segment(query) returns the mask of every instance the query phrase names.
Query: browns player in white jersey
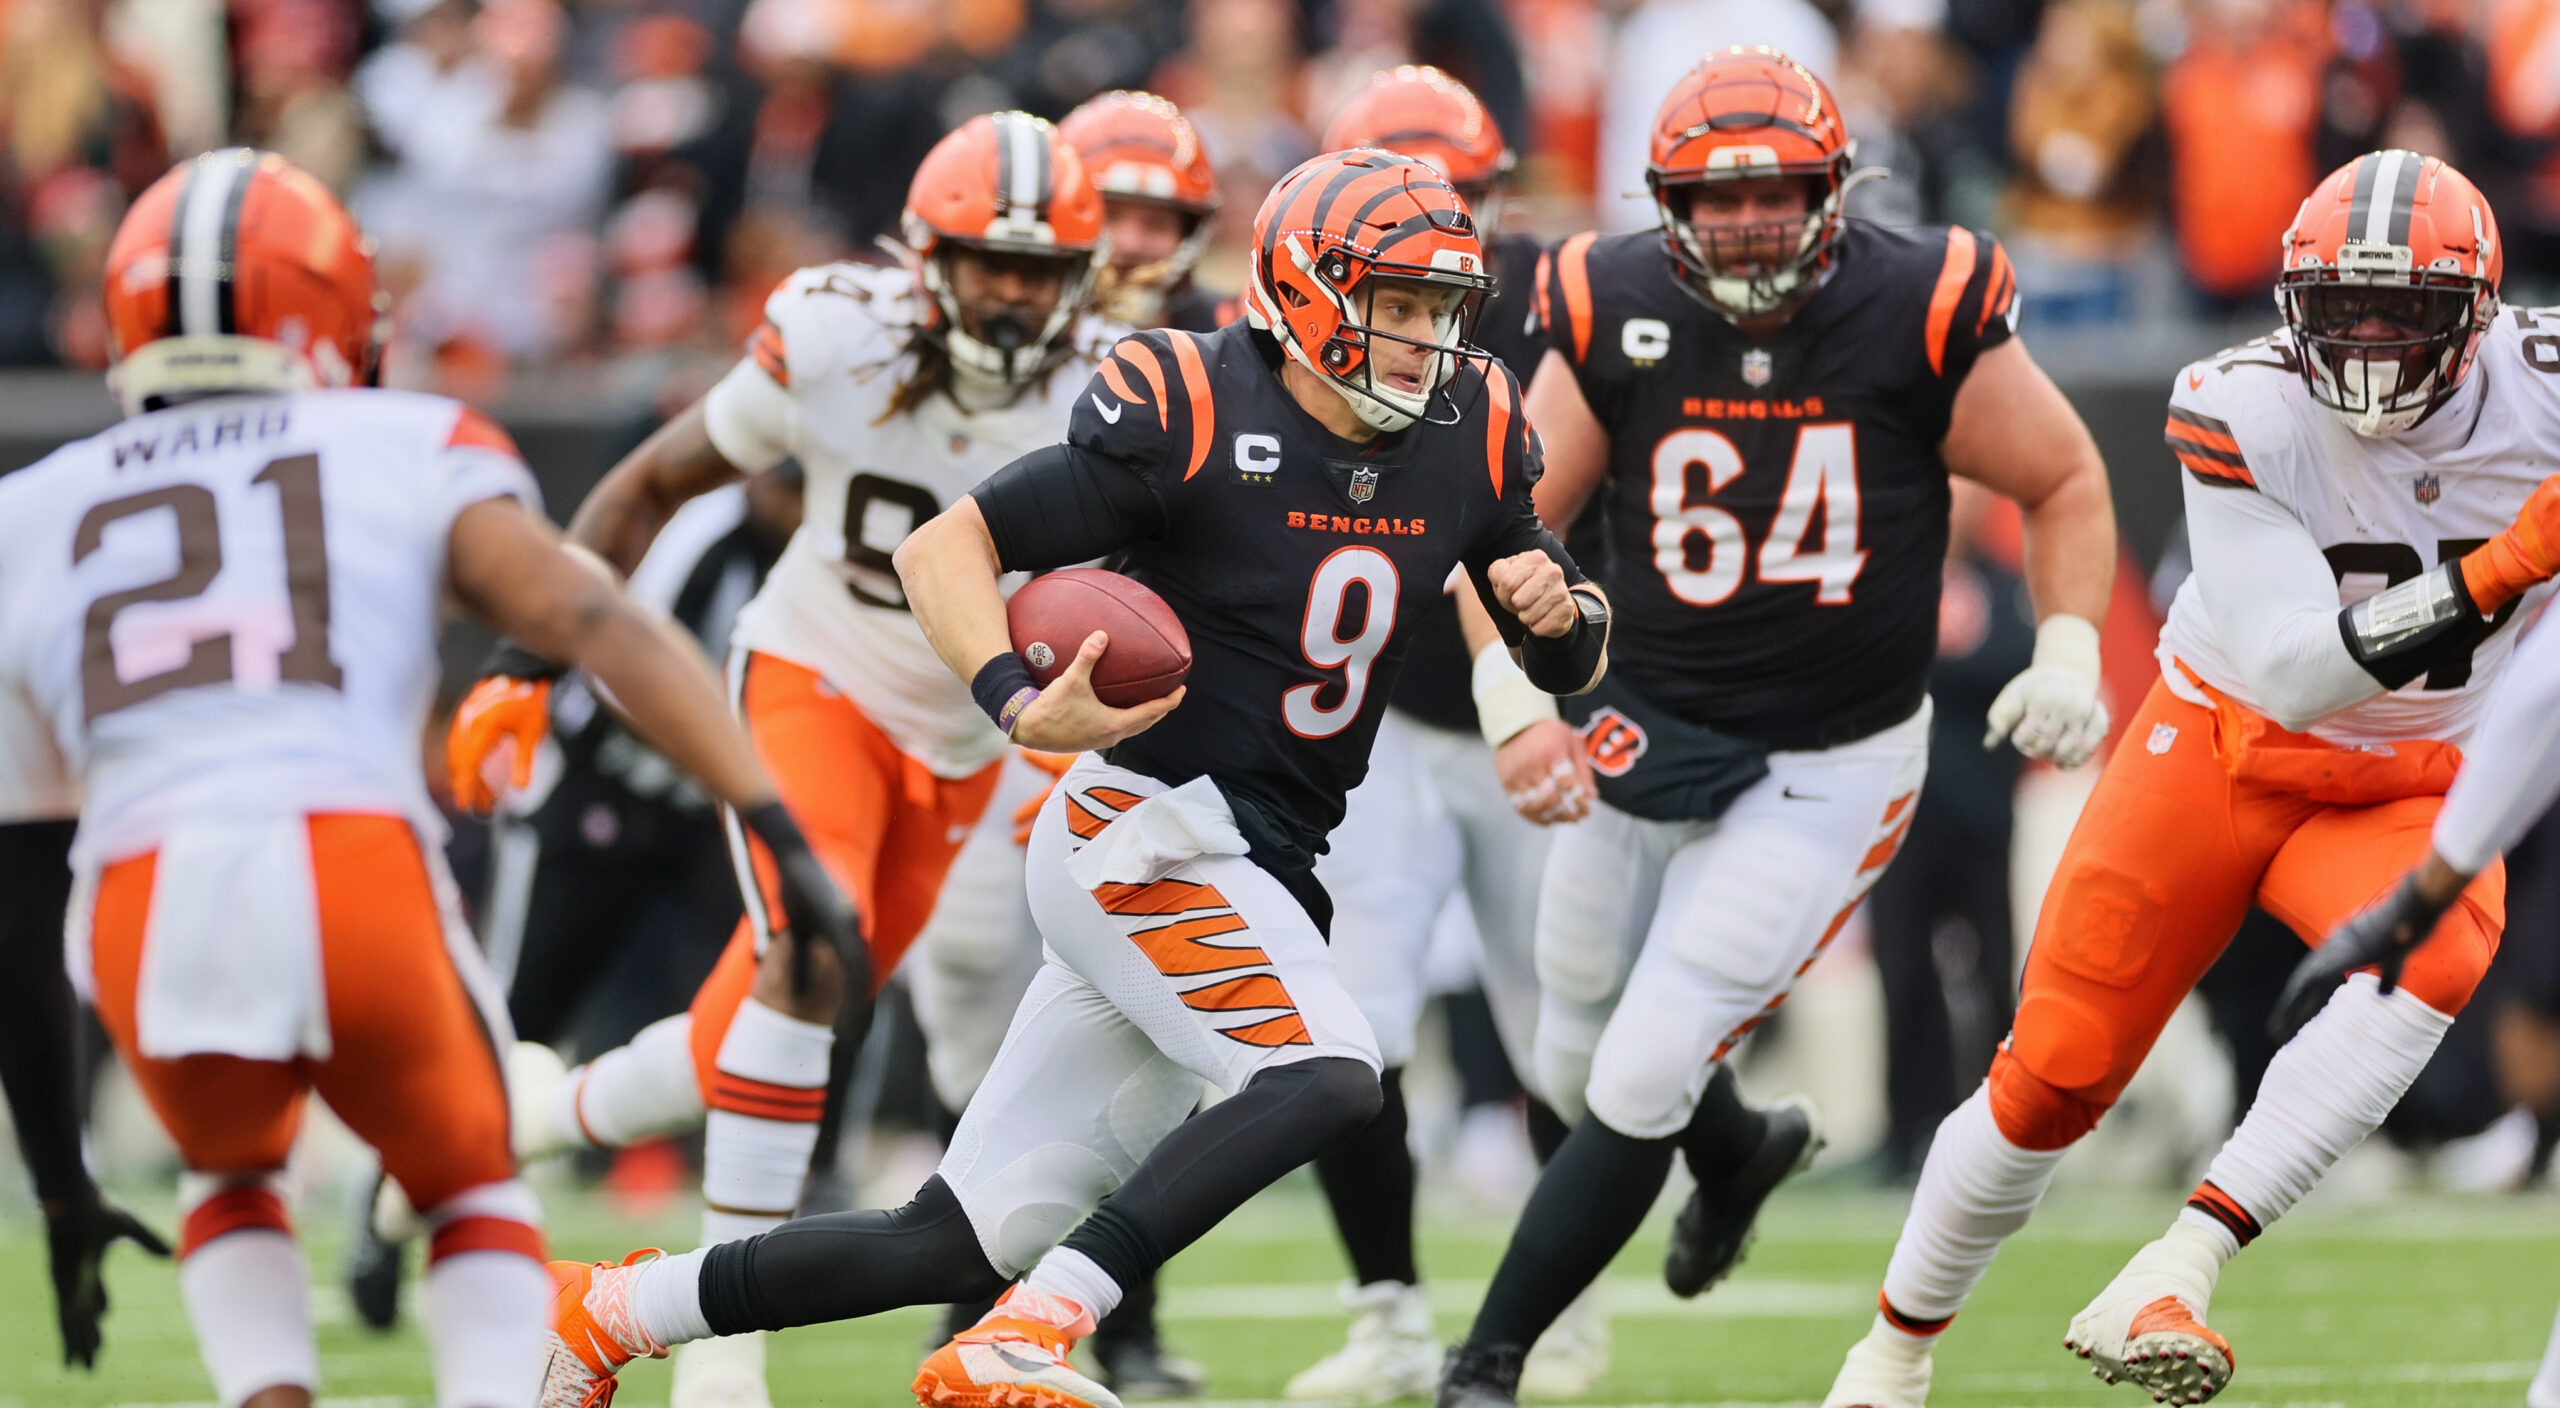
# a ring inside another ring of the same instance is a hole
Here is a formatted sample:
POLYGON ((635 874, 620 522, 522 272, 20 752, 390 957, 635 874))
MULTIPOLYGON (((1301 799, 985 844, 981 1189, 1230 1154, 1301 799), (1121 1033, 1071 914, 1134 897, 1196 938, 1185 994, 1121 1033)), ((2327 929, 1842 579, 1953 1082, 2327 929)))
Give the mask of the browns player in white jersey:
MULTIPOLYGON (((794 992, 784 952, 770 946, 768 884, 746 883, 746 919, 690 1008, 570 1075, 533 1137, 606 1146, 706 1120, 704 1245, 778 1226, 796 1207, 822 1115, 836 1025, 857 1030, 868 1002, 928 920, 955 856, 989 805, 1009 746, 922 638, 889 559, 903 538, 1009 459, 1059 439, 1097 351, 1085 312, 1101 256, 1102 206, 1075 153, 1046 122, 1017 112, 976 118, 939 142, 913 177, 904 219, 910 268, 837 264, 798 271, 771 296, 744 358, 698 403, 675 416, 605 477, 573 516, 570 537, 628 572, 678 505, 713 488, 795 457, 805 473, 804 522, 732 632, 731 697, 833 874, 856 896, 867 944, 794 992)), ((522 767, 545 720, 538 662, 486 679, 454 726, 456 781, 469 783, 503 736, 522 767)), ((762 1342, 750 1337, 689 1349, 676 1366, 676 1404, 763 1402, 762 1342)), ((732 850, 746 879, 750 847, 733 829, 732 850)))
MULTIPOLYGON (((2173 386, 2165 433, 2181 469, 2195 564, 2160 637, 2161 676, 2086 806, 2044 900, 2013 1029, 1982 1088, 1940 1126, 1882 1289, 1880 1312, 1825 1399, 1832 1408, 1915 1408, 1927 1395, 1930 1349, 2008 1235, 2025 1222, 2065 1151, 2112 1106, 2173 1011, 2256 902, 2315 944, 2419 860, 2487 694, 2513 649, 2512 619, 2544 602, 2560 558, 2560 488, 2550 447, 2560 427, 2560 324, 2497 304, 2502 255, 2491 210, 2470 182, 2436 158, 2385 150, 2354 159, 2310 193, 2285 240, 2282 332, 2189 366, 2173 386)), ((2468 998, 2496 948, 2504 917, 2503 871, 2476 854, 2477 879, 2445 891, 2443 921, 2384 998, 2361 981, 2330 998, 2273 1059, 2253 1104, 2165 1237, 2146 1245, 2071 1323, 2066 1341, 2105 1381, 2127 1380, 2170 1402, 2202 1402, 2230 1380, 2233 1348, 2205 1322, 2220 1266, 2300 1198, 2398 1102, 2468 998)))
POLYGON ((231 148, 178 167, 136 201, 108 253, 104 299, 120 359, 109 374, 128 419, 0 482, 0 686, 30 697, 84 788, 68 949, 75 979, 183 1157, 180 1287, 222 1402, 301 1408, 318 1380, 301 1267, 277 1181, 313 1089, 374 1149, 432 1228, 426 1291, 440 1401, 461 1408, 531 1408, 542 1340, 526 1326, 548 1297, 538 1206, 515 1172, 497 1046, 507 1026, 459 917, 416 747, 440 672, 435 641, 448 595, 491 624, 593 673, 655 745, 735 807, 779 859, 791 928, 821 945, 849 938, 854 923, 723 706, 711 671, 567 550, 537 510, 533 480, 503 432, 481 414, 441 397, 369 389, 381 326, 367 241, 327 190, 279 157, 231 148))

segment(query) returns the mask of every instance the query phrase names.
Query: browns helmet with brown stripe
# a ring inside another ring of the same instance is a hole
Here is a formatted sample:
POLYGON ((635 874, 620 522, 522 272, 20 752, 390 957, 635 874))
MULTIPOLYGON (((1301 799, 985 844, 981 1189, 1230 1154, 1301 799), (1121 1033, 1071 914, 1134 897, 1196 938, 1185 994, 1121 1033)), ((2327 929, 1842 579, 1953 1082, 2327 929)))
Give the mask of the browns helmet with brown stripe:
POLYGON ((172 169, 148 188, 122 219, 105 261, 103 299, 115 358, 108 380, 129 415, 195 395, 366 384, 374 378, 387 325, 386 300, 376 286, 370 241, 328 188, 278 154, 231 147, 199 156, 172 169))
POLYGON ((1166 295, 1188 277, 1207 241, 1220 200, 1215 175, 1198 133, 1174 103, 1155 94, 1123 90, 1104 93, 1075 108, 1059 125, 1060 134, 1077 152, 1109 212, 1125 205, 1151 206, 1172 212, 1188 223, 1182 239, 1170 256, 1138 263, 1121 249, 1100 275, 1099 303, 1111 317, 1143 327, 1157 322, 1166 295))
POLYGON ((1837 101, 1820 78, 1773 47, 1735 47, 1706 59, 1675 84, 1654 118, 1646 179, 1682 286, 1727 319, 1762 318, 1788 313, 1820 287, 1843 225, 1842 200, 1849 186, 1852 151, 1837 101), (1806 215, 1779 226, 1700 227, 1690 218, 1689 191, 1710 183, 1774 178, 1800 178, 1809 185, 1806 215))
POLYGON ((913 177, 901 224, 929 301, 924 332, 946 349, 955 368, 1019 387, 1044 373, 1067 353, 1075 320, 1088 310, 1096 272, 1104 259, 1102 203, 1078 156, 1050 123, 1026 113, 1007 111, 973 118, 934 145, 913 177), (1060 286, 1050 307, 966 303, 955 290, 950 261, 963 251, 992 259, 1028 260, 1055 267, 1060 286))
POLYGON ((1372 147, 1414 157, 1433 167, 1456 189, 1477 220, 1480 238, 1490 239, 1499 189, 1517 164, 1497 125, 1471 91, 1438 67, 1406 65, 1379 72, 1335 114, 1322 142, 1328 151, 1372 147))
POLYGON ((2472 183, 2440 159, 2401 149, 2360 155, 2325 178, 2304 202, 2287 234, 2276 291, 2310 394, 2364 436, 2393 435, 2415 424, 2451 396, 2465 377, 2497 312, 2503 256, 2491 207, 2472 183))
POLYGON ((1365 423, 1392 433, 1422 417, 1463 357, 1486 355, 1466 345, 1465 334, 1492 279, 1472 216, 1449 182, 1418 160, 1371 148, 1313 157, 1276 183, 1256 217, 1244 302, 1251 325, 1272 333, 1289 357, 1330 382, 1365 423), (1418 283, 1446 294, 1433 318, 1434 340, 1427 343, 1382 332, 1364 322, 1378 281, 1418 283), (1429 348, 1433 360, 1419 392, 1400 392, 1377 379, 1372 354, 1374 341, 1395 341, 1429 348))

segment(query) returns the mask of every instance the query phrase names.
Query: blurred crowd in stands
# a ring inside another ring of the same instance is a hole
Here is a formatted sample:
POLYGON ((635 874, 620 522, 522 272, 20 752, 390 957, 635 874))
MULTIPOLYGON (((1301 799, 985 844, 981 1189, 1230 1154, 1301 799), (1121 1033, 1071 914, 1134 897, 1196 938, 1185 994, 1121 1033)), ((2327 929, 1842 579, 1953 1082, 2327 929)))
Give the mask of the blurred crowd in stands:
POLYGON ((914 163, 942 131, 975 113, 1012 105, 1053 117, 1108 88, 1149 87, 1182 103, 1204 134, 1227 194, 1207 282, 1234 281, 1234 240, 1272 178, 1308 154, 1333 105, 1378 67, 1417 59, 1447 67, 1481 94, 1522 159, 1513 212, 1541 235, 1643 224, 1644 127, 1672 77, 1713 46, 1773 42, 1834 81, 1862 161, 1895 173, 1858 191, 1859 212, 1889 222, 1953 220, 2000 231, 2019 262, 2030 324, 2103 326, 2143 318, 2261 313, 2281 231, 2318 172, 2367 147, 2402 145, 2452 158, 2491 195, 2508 235, 2511 297, 2560 288, 2560 0, 1179 0, 0 0, 0 365, 103 366, 109 352, 93 285, 121 208, 173 159, 235 141, 281 150, 352 198, 378 237, 400 314, 394 380, 486 391, 515 363, 734 345, 767 289, 792 267, 835 256, 877 257, 914 163))

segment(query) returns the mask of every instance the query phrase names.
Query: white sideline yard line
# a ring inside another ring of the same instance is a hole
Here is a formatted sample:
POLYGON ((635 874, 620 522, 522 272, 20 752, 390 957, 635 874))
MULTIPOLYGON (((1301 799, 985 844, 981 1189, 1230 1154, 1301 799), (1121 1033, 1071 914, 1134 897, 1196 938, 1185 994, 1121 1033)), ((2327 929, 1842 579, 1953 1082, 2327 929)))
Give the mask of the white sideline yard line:
MULTIPOLYGON (((1692 1300, 1675 1299, 1658 1281, 1620 1276, 1599 1282, 1605 1309, 1614 1317, 1630 1319, 1829 1318, 1856 1314, 1872 1306, 1872 1292, 1867 1282, 1759 1279, 1720 1286, 1711 1294, 1692 1300)), ((1237 1320, 1338 1320, 1346 1316, 1334 1285, 1314 1282, 1167 1287, 1157 1313, 1168 1321, 1237 1320)), ((1435 1314, 1470 1316, 1483 1302, 1488 1283, 1480 1279, 1437 1279, 1424 1284, 1435 1314)))

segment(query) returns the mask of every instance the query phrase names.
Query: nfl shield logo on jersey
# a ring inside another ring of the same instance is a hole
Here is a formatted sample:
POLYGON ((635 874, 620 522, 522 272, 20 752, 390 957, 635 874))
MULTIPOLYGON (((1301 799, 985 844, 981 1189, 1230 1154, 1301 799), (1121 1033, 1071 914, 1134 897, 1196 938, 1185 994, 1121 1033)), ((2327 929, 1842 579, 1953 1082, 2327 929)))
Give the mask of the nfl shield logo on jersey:
POLYGON ((1768 385, 1773 373, 1773 362, 1770 352, 1755 348, 1745 351, 1741 359, 1741 374, 1744 381, 1755 388, 1768 385))
POLYGON ((1354 503, 1365 504, 1373 498, 1379 479, 1378 472, 1373 468, 1364 466, 1354 470, 1348 489, 1348 496, 1354 503))
POLYGON ((2414 482, 2413 491, 2416 502, 2422 505, 2431 505, 2441 497, 2441 486, 2439 476, 2433 471, 2421 473, 2414 482))

